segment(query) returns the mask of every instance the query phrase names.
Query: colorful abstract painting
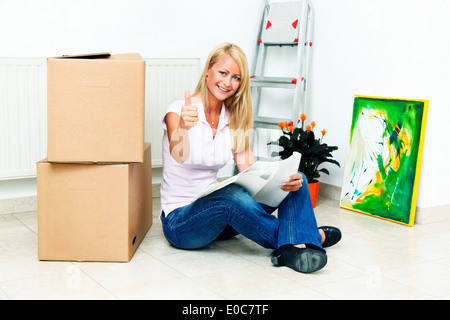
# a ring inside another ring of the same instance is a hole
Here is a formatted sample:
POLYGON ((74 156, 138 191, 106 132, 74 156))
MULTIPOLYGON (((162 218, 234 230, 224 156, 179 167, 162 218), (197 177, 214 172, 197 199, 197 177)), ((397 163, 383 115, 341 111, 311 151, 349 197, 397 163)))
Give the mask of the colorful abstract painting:
POLYGON ((349 147, 346 158, 343 183, 340 202, 341 207, 407 225, 412 226, 414 222, 420 170, 428 107, 428 100, 406 100, 390 98, 355 96, 353 108, 349 147))

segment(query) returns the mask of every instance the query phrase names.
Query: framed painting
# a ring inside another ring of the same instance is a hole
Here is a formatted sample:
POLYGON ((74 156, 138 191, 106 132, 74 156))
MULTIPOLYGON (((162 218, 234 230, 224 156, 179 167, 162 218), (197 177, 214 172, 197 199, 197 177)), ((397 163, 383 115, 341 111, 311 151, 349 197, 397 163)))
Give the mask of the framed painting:
POLYGON ((428 105, 428 100, 413 100, 362 96, 356 95, 354 101, 349 146, 346 157, 343 183, 340 200, 340 207, 352 210, 410 226, 414 224, 419 180, 425 133, 428 105))

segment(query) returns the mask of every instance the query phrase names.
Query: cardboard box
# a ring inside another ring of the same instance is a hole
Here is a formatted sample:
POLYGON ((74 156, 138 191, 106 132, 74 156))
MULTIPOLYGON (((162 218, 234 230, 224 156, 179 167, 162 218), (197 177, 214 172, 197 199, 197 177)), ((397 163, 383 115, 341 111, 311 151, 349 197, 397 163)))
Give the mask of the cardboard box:
POLYGON ((37 163, 38 213, 38 260, 103 261, 129 262, 152 223, 152 208, 151 151, 150 144, 146 144, 144 162, 140 163, 120 164, 56 164, 43 160, 37 163))
POLYGON ((47 148, 47 161, 52 162, 143 162, 145 95, 145 62, 139 54, 130 53, 115 55, 104 54, 72 56, 66 56, 47 59, 47 118, 47 129, 48 133, 47 148))

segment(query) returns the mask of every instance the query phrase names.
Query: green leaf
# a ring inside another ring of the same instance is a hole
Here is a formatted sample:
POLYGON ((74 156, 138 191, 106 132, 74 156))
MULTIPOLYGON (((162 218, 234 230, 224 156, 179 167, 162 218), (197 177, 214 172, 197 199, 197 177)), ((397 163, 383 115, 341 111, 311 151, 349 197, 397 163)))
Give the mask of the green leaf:
POLYGON ((310 131, 306 134, 308 135, 307 139, 307 143, 311 148, 314 144, 315 140, 315 136, 313 131, 310 131))
POLYGON ((292 141, 288 138, 285 136, 281 136, 279 139, 279 145, 281 146, 285 146, 292 147, 293 145, 292 141))
POLYGON ((339 168, 340 166, 339 162, 333 159, 327 159, 323 162, 327 162, 337 165, 339 168))
POLYGON ((292 133, 291 139, 295 141, 296 139, 297 141, 298 135, 298 128, 294 128, 294 129, 292 133))
POLYGON ((329 175, 329 171, 325 168, 323 168, 317 171, 322 172, 329 175))

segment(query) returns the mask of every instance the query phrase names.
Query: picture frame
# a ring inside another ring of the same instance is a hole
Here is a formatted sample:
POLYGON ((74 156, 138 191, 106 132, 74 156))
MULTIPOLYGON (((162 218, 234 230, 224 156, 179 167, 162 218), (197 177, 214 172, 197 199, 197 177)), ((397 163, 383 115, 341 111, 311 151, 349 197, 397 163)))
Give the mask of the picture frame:
POLYGON ((429 101, 421 100, 390 98, 355 95, 354 102, 349 145, 346 156, 343 181, 340 200, 340 207, 409 226, 414 226, 417 199, 429 101))

